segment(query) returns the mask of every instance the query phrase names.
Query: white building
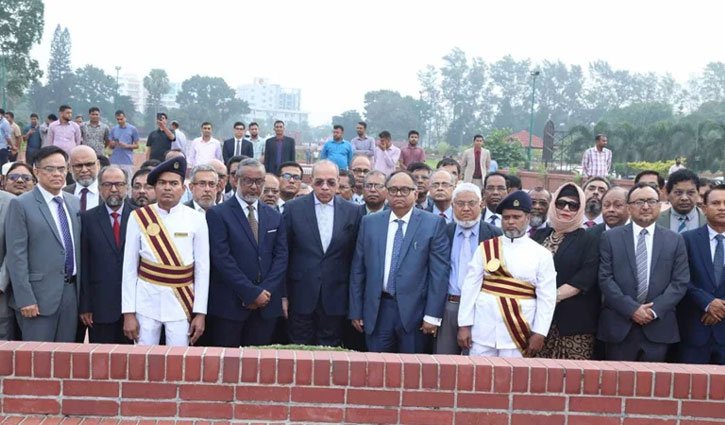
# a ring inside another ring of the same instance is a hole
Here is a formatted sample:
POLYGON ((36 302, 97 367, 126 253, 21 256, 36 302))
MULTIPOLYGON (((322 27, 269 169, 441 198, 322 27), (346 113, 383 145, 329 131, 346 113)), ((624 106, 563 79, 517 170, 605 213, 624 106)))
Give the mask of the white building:
POLYGON ((143 84, 143 78, 134 74, 126 73, 119 76, 119 93, 122 95, 129 96, 132 100, 137 111, 143 111, 145 108, 145 102, 147 94, 143 84))
POLYGON ((257 120, 261 119, 268 120, 280 120, 300 123, 308 120, 308 113, 300 111, 301 95, 301 90, 296 88, 288 88, 282 87, 278 84, 270 84, 266 78, 254 78, 252 84, 239 86, 237 89, 237 97, 246 101, 249 105, 251 112, 245 117, 249 120, 257 120))
POLYGON ((176 98, 178 94, 182 89, 182 83, 169 82, 170 91, 162 97, 161 102, 166 111, 179 107, 178 103, 176 102, 176 98))

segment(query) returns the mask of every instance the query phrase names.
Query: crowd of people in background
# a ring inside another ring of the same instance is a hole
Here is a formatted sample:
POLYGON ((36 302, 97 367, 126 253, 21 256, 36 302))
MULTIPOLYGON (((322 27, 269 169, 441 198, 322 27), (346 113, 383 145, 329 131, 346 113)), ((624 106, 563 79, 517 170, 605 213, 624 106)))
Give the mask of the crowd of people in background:
POLYGON ((582 156, 582 183, 567 182, 552 191, 540 186, 523 189, 520 178, 499 172, 480 134, 458 159, 445 157, 431 167, 417 131, 411 129, 401 149, 386 130, 371 138, 363 121, 356 126, 356 136, 348 143, 339 124, 311 167, 297 162, 295 140, 286 135, 283 121, 273 123, 274 136, 263 141, 258 123, 234 123, 230 139, 215 140, 211 122, 202 123, 199 137, 189 140, 164 113, 157 114, 157 127, 142 144, 137 130, 119 110, 113 128, 100 122, 98 108, 90 108, 87 121, 78 126, 68 105, 41 123, 35 113, 22 131, 9 111, 0 118, 0 161, 3 165, 0 196, 0 339, 129 344, 203 345, 233 347, 285 343, 340 347, 361 351, 701 363, 725 364, 725 185, 707 181, 677 162, 666 178, 655 171, 639 172, 630 188, 611 183, 611 152, 602 133, 582 156), (135 166, 134 153, 144 155, 145 162, 135 166))

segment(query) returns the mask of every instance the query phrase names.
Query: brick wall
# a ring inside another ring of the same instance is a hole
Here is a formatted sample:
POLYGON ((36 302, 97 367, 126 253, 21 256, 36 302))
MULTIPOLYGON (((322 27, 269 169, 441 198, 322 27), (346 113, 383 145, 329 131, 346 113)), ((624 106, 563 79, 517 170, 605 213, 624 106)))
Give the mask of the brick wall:
POLYGON ((0 383, 2 390, 2 414, 6 417, 64 416, 105 418, 100 424, 117 423, 120 419, 157 420, 159 425, 171 420, 200 420, 223 423, 322 423, 543 425, 615 425, 694 425, 725 424, 725 367, 653 364, 482 358, 443 356, 200 348, 178 348, 7 342, 0 345, 0 383))

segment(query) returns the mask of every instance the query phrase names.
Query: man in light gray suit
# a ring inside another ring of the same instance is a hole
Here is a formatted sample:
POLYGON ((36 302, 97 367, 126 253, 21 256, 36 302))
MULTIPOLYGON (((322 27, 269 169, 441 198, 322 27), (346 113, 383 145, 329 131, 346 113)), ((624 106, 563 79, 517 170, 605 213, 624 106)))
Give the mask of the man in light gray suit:
POLYGON ((0 269, 0 340, 10 340, 14 339, 15 323, 12 310, 8 306, 8 293, 9 279, 4 265, 5 255, 6 253, 4 224, 10 201, 15 197, 9 193, 4 191, 0 191, 0 264, 2 265, 0 269))
POLYGON ((599 320, 598 338, 605 342, 607 360, 663 362, 669 345, 680 341, 675 308, 686 292, 690 276, 685 242, 681 235, 655 223, 659 212, 659 195, 655 189, 646 183, 638 183, 628 192, 627 201, 632 223, 604 232, 601 237, 600 250, 599 283, 603 298, 602 311, 599 320))
POLYGON ((68 155, 61 149, 53 145, 40 148, 35 159, 34 170, 39 183, 34 190, 11 200, 5 222, 6 260, 12 288, 9 306, 15 310, 23 339, 27 341, 74 342, 78 317, 78 284, 81 267, 80 248, 80 201, 71 194, 62 191, 68 169, 68 155))

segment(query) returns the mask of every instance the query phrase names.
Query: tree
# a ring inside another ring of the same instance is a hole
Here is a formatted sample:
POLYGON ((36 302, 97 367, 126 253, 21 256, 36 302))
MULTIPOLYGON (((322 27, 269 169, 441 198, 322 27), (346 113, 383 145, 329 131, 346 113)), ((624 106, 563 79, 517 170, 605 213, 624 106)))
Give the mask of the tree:
POLYGON ((427 65, 424 71, 418 71, 418 79, 421 85, 420 99, 422 110, 421 118, 424 124, 428 138, 429 145, 433 145, 441 140, 445 124, 445 112, 439 79, 439 72, 431 65, 427 65))
POLYGON ((243 115, 249 112, 249 108, 247 102, 236 98, 234 90, 221 78, 196 75, 182 82, 182 88, 176 98, 180 108, 174 111, 174 115, 184 122, 189 132, 199 128, 201 123, 207 121, 212 123, 218 128, 230 128, 234 121, 241 119, 243 115))
POLYGON ((149 128, 155 127, 156 117, 157 113, 161 112, 161 105, 162 97, 170 91, 170 84, 168 76, 165 70, 161 69, 151 69, 148 75, 144 77, 143 82, 144 87, 147 93, 145 109, 145 119, 144 121, 149 128))
POLYGON ((73 79, 73 73, 71 67, 71 40, 69 32, 67 28, 63 29, 58 25, 55 30, 51 45, 50 58, 48 68, 48 102, 50 107, 56 111, 60 105, 70 103, 71 89, 74 84, 73 79))
POLYGON ((703 101, 717 101, 719 102, 725 100, 725 63, 721 62, 711 62, 706 65, 701 81, 700 90, 700 96, 703 101))
MULTIPOLYGON (((107 74, 101 69, 88 64, 85 67, 77 69, 74 76, 74 83, 70 102, 75 110, 82 113, 86 113, 90 107, 94 106, 100 108, 103 118, 112 123, 115 118, 114 104, 113 100, 116 94, 116 83, 115 78, 107 74)), ((124 111, 130 120, 135 112, 133 104, 131 100, 128 96, 119 96, 116 107, 124 111)))
MULTIPOLYGON (((361 116, 359 112, 355 110, 349 110, 344 112, 340 115, 332 116, 332 125, 342 125, 344 129, 344 139, 349 141, 356 136, 356 127, 358 122, 363 121, 361 116)), ((329 134, 326 136, 329 137, 329 134)))
MULTIPOLYGON (((44 26, 44 5, 42 0, 0 0, 0 51, 0 55, 5 58, 6 80, 6 90, 7 96, 16 98, 21 96, 26 88, 39 79, 42 74, 39 68, 38 62, 30 57, 30 51, 33 45, 40 43, 44 26)), ((4 93, 0 92, 0 97, 4 93)))
POLYGON ((485 148, 489 150, 491 154, 491 158, 496 161, 500 168, 519 167, 523 165, 526 159, 526 155, 523 147, 516 141, 510 141, 506 138, 512 133, 511 129, 503 128, 505 129, 493 129, 485 139, 485 148))
POLYGON ((423 124, 420 112, 420 101, 408 96, 403 97, 397 91, 383 90, 379 90, 366 93, 364 98, 365 106, 365 115, 369 134, 376 134, 383 130, 390 131, 394 140, 405 140, 409 130, 415 129, 424 134, 423 129, 423 124))

